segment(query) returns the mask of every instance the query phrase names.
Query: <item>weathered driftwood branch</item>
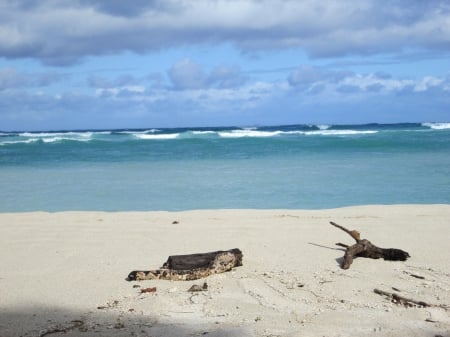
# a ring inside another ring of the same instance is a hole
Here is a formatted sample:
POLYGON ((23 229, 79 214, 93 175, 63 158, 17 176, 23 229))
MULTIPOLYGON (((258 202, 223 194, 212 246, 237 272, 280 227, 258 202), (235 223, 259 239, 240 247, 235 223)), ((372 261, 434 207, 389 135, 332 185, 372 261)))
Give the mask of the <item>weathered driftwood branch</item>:
POLYGON ((340 243, 335 244, 346 248, 346 251, 344 256, 344 260, 342 264, 342 269, 348 269, 352 263, 355 257, 364 257, 376 259, 381 258, 385 260, 398 261, 404 261, 410 257, 409 253, 405 251, 399 249, 391 248, 380 248, 374 245, 369 241, 365 239, 360 239, 360 233, 355 230, 349 230, 346 228, 331 221, 330 224, 344 231, 350 235, 357 243, 351 246, 340 243))
POLYGON ((150 280, 154 279, 175 280, 193 280, 206 277, 212 274, 227 272, 238 266, 242 266, 242 253, 238 248, 225 251, 218 251, 206 253, 183 255, 178 255, 170 256, 160 269, 144 271, 134 271, 130 272, 127 278, 128 281, 150 280))
POLYGON ((412 299, 401 296, 395 293, 393 293, 385 291, 378 289, 374 289, 374 292, 379 295, 384 296, 391 300, 393 303, 408 306, 415 306, 415 305, 423 307, 437 307, 445 309, 449 309, 447 305, 438 305, 432 304, 422 301, 412 299))

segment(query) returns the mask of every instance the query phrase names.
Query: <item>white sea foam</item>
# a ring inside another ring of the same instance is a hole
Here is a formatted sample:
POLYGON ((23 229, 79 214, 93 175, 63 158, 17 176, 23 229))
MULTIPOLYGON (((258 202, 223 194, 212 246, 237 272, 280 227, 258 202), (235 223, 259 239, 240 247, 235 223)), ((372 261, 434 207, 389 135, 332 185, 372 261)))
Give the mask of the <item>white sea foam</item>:
MULTIPOLYGON (((69 132, 25 132, 18 134, 18 136, 26 139, 20 139, 16 141, 10 141, 9 144, 14 143, 12 142, 19 143, 30 143, 38 141, 41 141, 45 143, 52 143, 65 140, 74 141, 80 141, 85 142, 91 140, 95 132, 88 131, 84 132, 77 132, 71 131, 69 132)), ((103 133, 102 131, 97 133, 103 133)))
MULTIPOLYGON (((287 131, 277 130, 259 130, 252 128, 238 129, 217 131, 211 130, 198 130, 186 131, 182 133, 157 133, 158 129, 152 129, 141 131, 120 131, 116 133, 132 136, 134 139, 146 140, 163 140, 212 137, 229 138, 266 138, 282 136, 343 136, 375 134, 377 130, 353 130, 349 129, 341 130, 337 130, 331 129, 331 126, 323 125, 317 125, 318 130, 305 131, 303 130, 291 130, 287 131)), ((31 143, 36 141, 40 141, 44 143, 53 143, 63 141, 72 141, 85 142, 90 141, 98 135, 102 140, 108 140, 108 137, 100 137, 102 135, 111 135, 113 131, 89 131, 75 132, 25 132, 17 135, 19 139, 11 139, 8 137, 0 144, 3 145, 18 143, 31 143)), ((434 122, 433 127, 444 128, 444 125, 450 127, 450 123, 442 125, 434 122)))
POLYGON ((65 138, 73 137, 88 138, 92 137, 93 133, 93 132, 89 131, 83 132, 75 132, 72 131, 68 132, 35 132, 37 133, 32 132, 28 132, 20 133, 19 136, 26 137, 38 138, 53 137, 67 137, 65 138))
POLYGON ((272 137, 278 135, 282 133, 282 131, 262 131, 246 129, 244 130, 235 130, 218 132, 219 136, 225 138, 233 138, 252 137, 272 137))
POLYGON ((180 133, 175 133, 171 134, 134 134, 133 136, 139 139, 152 140, 157 140, 174 139, 178 138, 179 134, 180 133))
POLYGON ((35 138, 31 138, 31 139, 22 140, 10 141, 4 141, 0 142, 0 146, 15 144, 27 144, 36 142, 40 140, 40 139, 35 138))
POLYGON ((309 131, 293 130, 295 131, 266 131, 250 130, 246 129, 242 130, 235 130, 218 132, 219 136, 225 138, 231 138, 254 137, 272 137, 282 135, 306 135, 311 136, 316 135, 331 136, 335 136, 373 134, 379 132, 375 130, 330 130, 328 126, 320 126, 323 127, 319 130, 309 131))
POLYGON ((328 125, 317 125, 317 127, 321 130, 326 130, 330 128, 332 126, 328 125))
POLYGON ((47 138, 42 138, 42 141, 45 143, 52 143, 63 140, 63 137, 49 137, 47 138))
POLYGON ((338 136, 344 135, 348 135, 369 134, 374 134, 378 132, 379 131, 371 130, 364 130, 360 131, 356 130, 321 130, 317 131, 307 131, 303 133, 306 135, 316 135, 333 136, 340 135, 338 136))
POLYGON ((450 129, 450 123, 422 123, 422 126, 428 127, 432 129, 437 130, 450 129))
POLYGON ((45 143, 53 143, 66 140, 71 141, 77 141, 86 142, 91 140, 94 133, 95 132, 88 131, 84 132, 42 132, 38 133, 30 132, 25 132, 18 135, 21 137, 25 137, 29 138, 28 141, 41 141, 45 143))
POLYGON ((20 133, 19 136, 24 137, 46 137, 55 135, 56 134, 48 133, 37 133, 23 132, 25 133, 20 133))
POLYGON ((295 130, 297 131, 286 131, 280 132, 280 134, 287 135, 304 135, 305 133, 305 131, 295 130))
POLYGON ((87 137, 82 138, 64 137, 59 136, 61 137, 56 136, 58 137, 53 137, 41 138, 41 140, 45 143, 52 143, 67 140, 72 141, 87 142, 91 140, 91 138, 87 137))
POLYGON ((162 130, 156 129, 148 129, 150 130, 135 131, 131 130, 119 131, 115 133, 122 134, 128 134, 135 135, 144 134, 160 132, 162 130))
POLYGON ((215 131, 192 131, 192 134, 197 135, 213 134, 217 134, 216 133, 215 131))

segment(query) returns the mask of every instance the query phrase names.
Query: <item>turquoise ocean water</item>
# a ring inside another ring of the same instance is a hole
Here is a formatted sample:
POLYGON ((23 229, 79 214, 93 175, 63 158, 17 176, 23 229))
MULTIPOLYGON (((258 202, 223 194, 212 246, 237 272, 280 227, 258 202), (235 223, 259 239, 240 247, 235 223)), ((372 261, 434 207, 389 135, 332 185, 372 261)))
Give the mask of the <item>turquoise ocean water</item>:
POLYGON ((0 132, 0 187, 1 193, 0 212, 85 210, 123 211, 134 210, 180 210, 226 208, 256 208, 317 209, 366 204, 431 203, 450 203, 450 123, 331 125, 298 125, 248 128, 204 128, 39 132, 0 132))

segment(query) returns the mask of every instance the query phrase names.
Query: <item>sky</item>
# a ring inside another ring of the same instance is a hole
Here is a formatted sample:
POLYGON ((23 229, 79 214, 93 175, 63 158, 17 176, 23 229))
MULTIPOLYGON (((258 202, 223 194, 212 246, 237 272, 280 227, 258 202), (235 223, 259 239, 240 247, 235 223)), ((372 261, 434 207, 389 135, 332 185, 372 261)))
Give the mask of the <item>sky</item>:
POLYGON ((450 121, 450 0, 320 0, 45 0, 0 0, 0 131, 14 131, 213 126, 247 126, 293 124, 345 124, 450 121))

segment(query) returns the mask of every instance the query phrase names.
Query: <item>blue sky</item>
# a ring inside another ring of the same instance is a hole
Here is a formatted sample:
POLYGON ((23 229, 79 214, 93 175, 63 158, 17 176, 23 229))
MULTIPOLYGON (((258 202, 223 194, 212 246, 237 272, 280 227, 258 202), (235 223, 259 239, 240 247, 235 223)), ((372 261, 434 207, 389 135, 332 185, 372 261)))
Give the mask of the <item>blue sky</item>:
POLYGON ((313 123, 341 124, 379 122, 450 122, 450 2, 434 0, 385 1, 365 0, 352 1, 310 0, 137 0, 133 1, 111 0, 62 0, 34 1, 0 0, 0 130, 39 130, 137 128, 190 126, 238 126, 313 123))

